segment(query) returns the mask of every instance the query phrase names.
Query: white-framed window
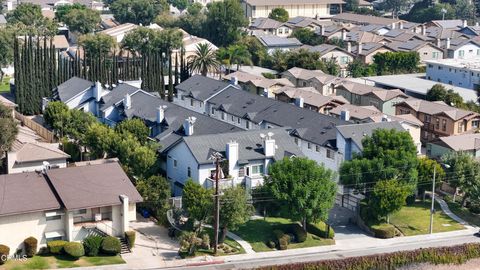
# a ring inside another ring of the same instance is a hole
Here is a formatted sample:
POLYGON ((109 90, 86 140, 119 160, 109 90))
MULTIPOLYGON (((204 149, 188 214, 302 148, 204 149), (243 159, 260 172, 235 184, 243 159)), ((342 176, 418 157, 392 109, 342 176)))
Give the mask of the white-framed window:
POLYGON ((238 117, 237 122, 239 124, 241 124, 241 119, 242 118, 238 117))
POLYGON ((80 209, 73 211, 73 215, 83 215, 87 213, 87 209, 80 209))
POLYGON ((250 129, 250 123, 247 119, 246 122, 246 129, 250 129))
POLYGON ((316 152, 320 152, 320 146, 316 145, 315 148, 316 152))
POLYGON ((211 114, 214 115, 215 115, 215 108, 211 108, 211 114))
POLYGON ((347 64, 348 62, 348 57, 346 56, 342 56, 340 59, 340 63, 343 64, 347 64))
POLYGON ((194 100, 192 99, 190 99, 190 106, 193 107, 194 107, 194 100))
POLYGON ((260 165, 252 165, 251 168, 250 172, 251 174, 249 175, 260 175, 264 173, 264 165, 262 164, 258 164, 260 165))
POLYGON ((311 147, 311 143, 309 141, 307 144, 307 147, 310 151, 311 147))
POLYGON ((334 152, 332 150, 328 149, 327 149, 326 153, 326 157, 330 159, 334 159, 334 152))
POLYGON ((189 177, 190 179, 191 175, 191 167, 188 167, 187 170, 187 177, 189 177))
POLYGON ((479 120, 475 120, 473 121, 472 122, 472 127, 474 128, 478 128, 479 126, 479 120))
POLYGON ((226 115, 225 112, 222 112, 221 115, 221 119, 224 120, 225 120, 226 115))

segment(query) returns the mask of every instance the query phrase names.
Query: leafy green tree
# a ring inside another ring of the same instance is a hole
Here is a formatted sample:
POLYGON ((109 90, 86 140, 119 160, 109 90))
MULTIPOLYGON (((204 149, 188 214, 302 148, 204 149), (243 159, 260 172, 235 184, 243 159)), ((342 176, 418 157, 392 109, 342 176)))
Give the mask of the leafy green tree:
POLYGON ((127 33, 122 41, 122 48, 135 53, 146 54, 154 50, 154 45, 155 35, 157 30, 155 30, 145 27, 139 27, 127 33))
POLYGON ((269 62, 267 66, 275 70, 282 72, 288 69, 288 62, 287 64, 288 58, 288 53, 281 50, 274 50, 271 55, 272 56, 266 59, 270 60, 267 62, 269 62))
POLYGON ((241 46, 245 46, 248 50, 251 56, 252 63, 255 65, 259 66, 263 66, 266 62, 268 58, 268 53, 266 49, 260 42, 258 39, 252 36, 244 36, 246 37, 241 37, 243 38, 236 43, 241 46))
POLYGON ((426 99, 429 101, 445 101, 445 98, 447 94, 447 90, 443 85, 439 84, 435 84, 427 93, 426 95, 426 99))
POLYGON ((446 170, 448 177, 447 181, 452 187, 456 188, 460 188, 464 194, 462 201, 462 206, 464 206, 471 193, 475 192, 480 186, 480 163, 471 155, 465 152, 450 152, 441 157, 442 162, 450 166, 446 170))
POLYGON ((17 124, 13 118, 12 119, 12 114, 10 109, 0 103, 0 130, 3 132, 0 132, 0 157, 3 156, 3 153, 9 150, 15 140, 18 133, 18 129, 17 124))
POLYGON ((169 0, 168 3, 172 4, 172 5, 180 10, 185 10, 189 5, 189 1, 187 0, 169 0))
POLYGON ((288 21, 289 19, 289 13, 284 8, 278 7, 279 8, 274 8, 271 12, 268 17, 271 19, 284 23, 288 21))
POLYGON ((395 179, 385 180, 378 181, 375 185, 371 196, 368 201, 368 205, 372 215, 373 214, 376 215, 377 220, 381 221, 384 217, 389 223, 389 215, 398 211, 405 205, 407 196, 412 193, 412 186, 409 185, 395 179))
POLYGON ((164 29, 166 30, 158 31, 157 30, 156 35, 154 35, 154 46, 158 51, 162 52, 166 52, 168 58, 169 53, 170 55, 172 51, 172 50, 179 49, 182 47, 183 43, 183 36, 182 32, 177 29, 164 29))
POLYGON ((240 28, 248 26, 248 22, 245 16, 242 8, 238 0, 225 0, 223 1, 214 2, 207 6, 206 20, 203 28, 205 31, 205 37, 216 45, 225 47, 237 41, 241 36, 240 28))
MULTIPOLYGON (((206 20, 206 16, 202 11, 195 13, 188 13, 180 16, 177 22, 176 26, 184 30, 190 34, 192 35, 204 37, 205 36, 205 32, 204 27, 206 20)), ((195 2, 192 6, 196 4, 200 4, 195 2)))
POLYGON ((20 23, 26 26, 35 26, 35 27, 43 25, 45 23, 45 19, 42 14, 40 5, 29 3, 22 3, 16 7, 13 11, 7 14, 7 19, 8 23, 12 24, 16 24, 20 23))
POLYGON ((476 20, 476 8, 474 3, 470 0, 456 0, 454 5, 455 9, 456 18, 461 19, 472 21, 476 20))
POLYGON ((161 6, 156 4, 153 0, 116 0, 111 4, 110 8, 116 20, 117 20, 121 23, 128 23, 141 24, 147 26, 154 20, 156 16, 162 12, 161 6))
POLYGON ((195 183, 191 180, 187 180, 183 189, 182 200, 182 206, 184 210, 188 213, 189 218, 191 218, 200 223, 196 231, 198 232, 202 230, 202 225, 206 223, 211 218, 213 211, 213 190, 209 189, 206 189, 199 184, 195 183))
POLYGON ((77 32, 83 34, 91 33, 95 30, 101 21, 100 14, 99 12, 91 9, 73 9, 63 15, 63 20, 68 27, 70 31, 77 32))
POLYGON ((110 36, 102 33, 98 33, 94 35, 85 35, 80 38, 79 44, 83 47, 85 51, 89 56, 93 58, 102 56, 108 54, 116 45, 116 41, 110 36))
POLYGON ((237 71, 238 71, 241 65, 252 65, 253 63, 251 59, 251 55, 249 51, 246 46, 240 45, 230 45, 227 49, 229 53, 229 60, 230 64, 238 66, 237 67, 237 71))
POLYGON ((450 4, 446 3, 437 3, 434 5, 430 5, 430 0, 425 0, 416 3, 405 17, 406 20, 419 23, 423 23, 428 22, 434 20, 451 19, 455 19, 455 10, 450 4), (445 14, 442 10, 446 11, 445 14))
POLYGON ((379 75, 396 74, 409 73, 413 73, 417 71, 420 62, 420 58, 418 52, 388 52, 384 53, 379 53, 374 56, 373 59, 379 75))
POLYGON ((244 188, 240 186, 229 188, 223 191, 223 194, 220 199, 220 221, 219 226, 221 230, 221 236, 219 242, 222 243, 224 242, 228 230, 236 230, 241 225, 247 222, 252 214, 254 213, 254 209, 252 205, 247 201, 247 194, 244 188))
POLYGON ((324 43, 324 38, 316 34, 315 33, 314 31, 308 28, 297 28, 299 29, 295 29, 292 35, 294 37, 298 39, 301 43, 313 46, 319 45, 324 43))
POLYGON ((430 159, 426 157, 423 157, 419 159, 417 170, 418 172, 418 180, 417 189, 420 196, 421 194, 424 200, 425 198, 425 190, 431 190, 432 186, 434 168, 436 171, 436 187, 440 186, 441 182, 445 178, 446 174, 442 167, 436 160, 430 159))
POLYGON ((12 40, 14 39, 14 32, 7 28, 3 28, 5 29, 0 29, 0 82, 3 81, 4 75, 5 75, 3 71, 2 72, 2 68, 12 63, 13 61, 13 44, 12 40))
POLYGON ((306 158, 284 158, 283 160, 275 162, 270 166, 269 173, 265 180, 266 187, 270 190, 271 194, 280 204, 283 209, 282 214, 291 219, 300 221, 304 230, 306 230, 306 223, 315 223, 319 221, 326 221, 330 210, 333 206, 336 194, 336 187, 333 172, 306 158))
POLYGON ((129 172, 133 175, 142 177, 150 174, 150 169, 155 163, 157 158, 156 155, 156 150, 153 145, 142 145, 133 135, 129 134, 119 134, 114 132, 114 137, 115 139, 113 144, 111 144, 111 152, 108 154, 111 156, 118 157, 121 163, 127 167, 129 172))
POLYGON ((195 2, 188 6, 187 9, 188 14, 195 16, 196 15, 200 14, 203 8, 202 4, 195 2))
POLYGON ((166 222, 166 213, 169 208, 169 203, 168 201, 171 196, 170 183, 163 177, 154 175, 148 178, 137 180, 136 187, 139 192, 144 200, 142 206, 148 209, 153 212, 156 217, 164 223, 166 222))
POLYGON ((71 11, 76 9, 77 10, 84 10, 88 8, 84 5, 79 3, 73 3, 75 4, 67 5, 61 5, 55 8, 55 16, 56 20, 60 22, 64 22, 64 18, 66 14, 67 14, 71 11))
POLYGON ((452 89, 449 89, 446 94, 445 99, 445 103, 446 103, 451 106, 458 107, 456 108, 461 108, 464 106, 464 102, 462 97, 452 89))
POLYGON ((68 106, 62 102, 58 101, 52 101, 54 102, 49 102, 44 112, 44 117, 45 123, 49 126, 56 132, 58 136, 62 137, 66 135, 66 131, 70 122, 70 117, 71 117, 68 106))
POLYGON ((220 65, 218 61, 215 53, 209 44, 201 43, 203 44, 198 44, 194 55, 190 56, 188 60, 188 64, 190 68, 193 72, 197 72, 205 76, 210 72, 215 72, 219 69, 220 65))
POLYGON ((394 18, 398 18, 399 13, 407 10, 410 6, 412 2, 412 0, 386 0, 383 2, 383 6, 385 10, 393 12, 392 13, 392 17, 394 18))
POLYGON ((88 127, 84 140, 85 144, 92 154, 94 158, 105 158, 110 151, 111 153, 114 142, 118 141, 118 138, 113 130, 107 126, 99 123, 94 123, 88 127))
POLYGON ((117 125, 115 127, 115 131, 119 134, 130 134, 134 136, 140 143, 145 144, 146 144, 150 131, 148 127, 145 124, 143 120, 136 118, 132 119, 128 119, 121 122, 117 125))
POLYGON ((337 62, 336 58, 333 57, 329 59, 325 61, 324 60, 325 65, 325 69, 329 75, 338 76, 340 75, 340 70, 341 68, 337 62))
POLYGON ((311 70, 321 70, 325 72, 326 68, 324 62, 320 60, 320 53, 316 52, 310 52, 304 48, 299 50, 287 52, 287 64, 288 68, 298 67, 311 70))
POLYGON ((83 142, 85 134, 89 128, 92 124, 97 122, 96 118, 93 114, 74 109, 73 110, 69 110, 69 114, 66 131, 67 135, 78 142, 83 142))

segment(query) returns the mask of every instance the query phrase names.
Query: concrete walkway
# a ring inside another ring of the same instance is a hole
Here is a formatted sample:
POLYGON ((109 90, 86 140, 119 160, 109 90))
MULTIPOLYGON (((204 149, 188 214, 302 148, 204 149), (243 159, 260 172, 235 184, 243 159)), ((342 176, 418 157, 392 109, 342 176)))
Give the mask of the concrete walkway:
POLYGON ((228 237, 234 240, 238 243, 239 243, 241 247, 245 250, 246 254, 252 254, 256 253, 253 249, 251 245, 246 241, 242 239, 242 238, 235 234, 231 232, 227 232, 227 237, 228 237))
POLYGON ((435 196, 435 201, 438 202, 443 212, 451 218, 457 222, 465 226, 471 226, 470 224, 453 213, 449 208, 447 203, 442 199, 437 196, 435 196))

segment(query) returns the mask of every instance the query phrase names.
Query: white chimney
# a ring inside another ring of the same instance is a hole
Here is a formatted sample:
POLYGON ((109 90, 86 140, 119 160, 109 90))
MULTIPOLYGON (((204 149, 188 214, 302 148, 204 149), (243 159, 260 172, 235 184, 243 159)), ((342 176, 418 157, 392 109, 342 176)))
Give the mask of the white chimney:
POLYGON ((352 51, 352 46, 351 42, 347 42, 347 50, 350 54, 352 51))
POLYGON ((441 40, 439 37, 437 40, 436 46, 437 44, 437 47, 441 47, 441 40))
POLYGON ((12 11, 13 9, 13 1, 7 1, 7 11, 12 11))
POLYGON ((130 94, 127 93, 124 98, 123 103, 125 109, 130 109, 132 104, 131 105, 132 101, 131 103, 131 98, 130 94))
POLYGON ((264 153, 266 157, 273 157, 275 154, 275 147, 276 149, 275 140, 272 138, 274 134, 275 133, 269 132, 268 131, 267 135, 263 134, 260 134, 260 136, 264 141, 264 153))
POLYGON ((345 109, 346 110, 342 110, 341 112, 341 115, 340 116, 342 120, 346 121, 350 121, 350 115, 349 111, 345 109))
POLYGON ((361 55, 360 54, 362 53, 363 49, 363 43, 359 43, 357 47, 357 54, 361 55))
POLYGON ((323 36, 325 35, 325 28, 322 24, 320 27, 320 35, 323 36))
POLYGON ((399 25, 399 29, 403 29, 404 27, 404 26, 403 22, 400 22, 399 25))
POLYGON ((463 20, 462 24, 462 28, 463 26, 464 28, 468 26, 468 21, 467 20, 463 20))
POLYGON ((232 76, 230 80, 230 82, 231 84, 236 86, 237 84, 238 86, 238 78, 236 76, 232 76))
POLYGON ((193 117, 193 116, 186 119, 185 120, 183 126, 185 133, 186 136, 190 136, 193 135, 194 131, 194 125, 196 121, 196 117, 193 117))
POLYGON ((95 84, 95 86, 93 90, 94 91, 93 95, 97 103, 98 102, 99 102, 102 96, 103 89, 101 83, 97 81, 95 84))
POLYGON ((387 116, 389 115, 383 115, 382 118, 382 122, 391 122, 391 119, 387 116))
POLYGON ((450 38, 447 38, 446 41, 446 49, 450 49, 451 43, 451 42, 450 38))
POLYGON ((304 106, 304 98, 302 97, 299 97, 295 98, 295 105, 301 108, 305 107, 304 106))
POLYGON ((239 159, 239 144, 235 141, 230 141, 226 146, 226 157, 228 161, 228 167, 229 172, 226 172, 229 174, 233 171, 239 159))
POLYGON ((166 105, 162 105, 157 108, 157 118, 156 122, 159 124, 164 121, 165 115, 165 110, 167 107, 166 105))
POLYGON ((392 29, 396 29, 396 24, 394 23, 391 24, 391 29, 394 30, 392 29))
POLYGON ((475 26, 478 27, 480 25, 479 22, 475 22, 475 26))
POLYGON ((427 26, 423 25, 421 27, 421 34, 424 36, 426 36, 426 27, 427 26))
POLYGON ((347 31, 344 29, 342 29, 342 40, 345 41, 346 41, 347 37, 347 31))

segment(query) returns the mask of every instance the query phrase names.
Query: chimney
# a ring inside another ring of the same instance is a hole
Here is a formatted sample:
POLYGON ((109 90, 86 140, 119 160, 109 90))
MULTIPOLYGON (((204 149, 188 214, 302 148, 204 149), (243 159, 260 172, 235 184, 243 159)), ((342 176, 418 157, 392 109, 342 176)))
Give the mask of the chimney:
POLYGON ((325 35, 325 28, 322 24, 320 27, 320 35, 323 36, 325 35))
POLYGON ((447 38, 446 41, 446 49, 450 49, 451 43, 451 42, 450 38, 447 38))
POLYGON ((437 40, 436 46, 437 44, 437 47, 441 47, 441 40, 439 37, 437 40))
POLYGON ((7 1, 7 11, 12 11, 13 9, 13 1, 9 1, 11 0, 7 1))
POLYGON ((102 93, 103 89, 101 83, 97 81, 95 84, 94 91, 93 95, 97 103, 98 102, 99 102, 102 96, 102 93))
POLYGON ((391 28, 392 30, 396 29, 396 24, 394 23, 391 24, 391 28))
POLYGON ((345 29, 342 29, 342 40, 345 41, 346 41, 347 37, 347 33, 345 29))
POLYGON ((480 25, 479 22, 475 22, 475 26, 478 27, 480 25))
POLYGON ((237 86, 238 84, 238 78, 236 76, 232 76, 230 80, 230 82, 232 85, 237 86))
POLYGON ((130 109, 131 107, 131 98, 130 94, 127 93, 124 98, 123 103, 125 109, 130 109))
POLYGON ((347 42, 347 50, 350 54, 352 51, 352 46, 351 42, 347 42))
POLYGON ((263 91, 263 96, 265 97, 269 97, 268 92, 267 88, 266 90, 265 88, 263 91))
POLYGON ((239 159, 239 144, 235 141, 230 141, 226 146, 226 157, 228 161, 228 167, 229 172, 225 172, 228 174, 233 171, 239 159))
POLYGON ((359 43, 357 47, 357 53, 359 56, 362 52, 363 48, 363 43, 359 43))
POLYGON ((391 120, 387 115, 383 115, 382 118, 382 122, 391 122, 391 120))
POLYGON ((159 124, 164 121, 165 115, 165 109, 168 107, 164 105, 157 107, 157 118, 156 122, 159 124))
POLYGON ((183 125, 184 131, 186 136, 192 136, 194 132, 194 125, 196 121, 196 117, 193 117, 193 116, 186 119, 185 120, 183 125))
POLYGON ((399 25, 399 29, 403 29, 404 27, 404 26, 403 22, 400 22, 399 25))
POLYGON ((275 133, 269 132, 268 131, 267 135, 263 134, 260 134, 260 136, 264 141, 264 153, 266 157, 273 157, 275 154, 275 147, 276 149, 275 140, 272 138, 274 134, 275 133))
POLYGON ((349 111, 345 109, 346 110, 342 110, 341 112, 341 115, 340 116, 342 120, 346 121, 350 121, 350 115, 349 111))
POLYGON ((463 29, 464 28, 468 26, 468 21, 467 20, 463 20, 462 25, 463 29))
POLYGON ((421 34, 424 36, 426 36, 426 27, 427 26, 423 25, 421 27, 421 34))
POLYGON ((305 107, 304 106, 304 98, 302 97, 299 97, 295 98, 295 105, 301 108, 305 107))

